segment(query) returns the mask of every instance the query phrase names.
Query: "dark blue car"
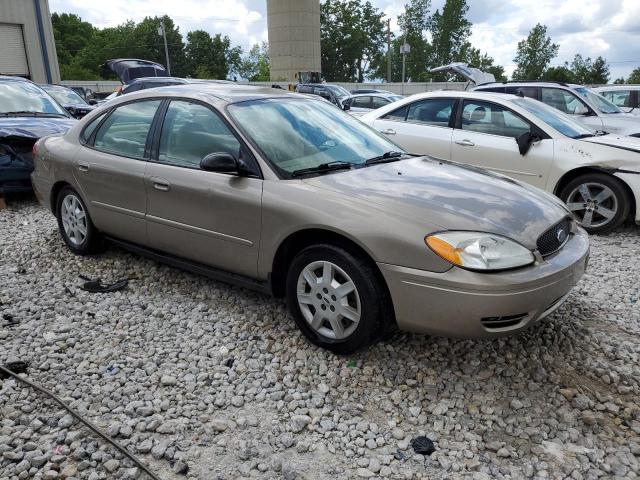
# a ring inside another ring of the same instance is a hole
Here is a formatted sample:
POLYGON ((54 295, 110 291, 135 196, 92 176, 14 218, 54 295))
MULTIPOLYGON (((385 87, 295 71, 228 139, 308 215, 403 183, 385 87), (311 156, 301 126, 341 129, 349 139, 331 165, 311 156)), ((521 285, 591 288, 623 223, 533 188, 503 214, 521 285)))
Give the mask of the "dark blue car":
POLYGON ((0 196, 9 193, 32 191, 30 176, 33 169, 32 151, 34 143, 41 137, 53 134, 64 133, 75 124, 76 120, 40 87, 31 81, 17 77, 0 76, 0 196))

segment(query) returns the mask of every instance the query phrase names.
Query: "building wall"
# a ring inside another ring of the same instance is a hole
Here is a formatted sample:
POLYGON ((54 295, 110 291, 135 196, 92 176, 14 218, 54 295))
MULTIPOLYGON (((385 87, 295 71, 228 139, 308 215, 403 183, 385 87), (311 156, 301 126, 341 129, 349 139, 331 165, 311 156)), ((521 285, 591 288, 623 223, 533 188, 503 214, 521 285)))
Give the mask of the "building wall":
POLYGON ((320 35, 320 0, 267 0, 267 13, 271 80, 277 81, 297 82, 297 74, 301 71, 321 72, 320 35))
MULTIPOLYGON (((18 24, 22 25, 26 53, 31 79, 39 83, 60 83, 60 75, 49 7, 48 0, 0 0, 0 23, 18 24), (39 5, 42 28, 39 27, 36 4, 39 5)), ((0 55, 2 55, 2 49, 0 45, 0 55)))

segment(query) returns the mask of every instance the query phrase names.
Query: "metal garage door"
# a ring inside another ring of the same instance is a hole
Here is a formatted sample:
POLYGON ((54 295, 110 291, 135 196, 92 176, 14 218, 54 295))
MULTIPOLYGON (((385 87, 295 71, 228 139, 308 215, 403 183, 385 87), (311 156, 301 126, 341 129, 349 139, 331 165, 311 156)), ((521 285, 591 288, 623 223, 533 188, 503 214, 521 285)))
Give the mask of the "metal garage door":
POLYGON ((24 42, 23 34, 21 25, 13 24, 6 24, 0 23, 0 56, 0 74, 25 76, 29 76, 29 71, 24 42))

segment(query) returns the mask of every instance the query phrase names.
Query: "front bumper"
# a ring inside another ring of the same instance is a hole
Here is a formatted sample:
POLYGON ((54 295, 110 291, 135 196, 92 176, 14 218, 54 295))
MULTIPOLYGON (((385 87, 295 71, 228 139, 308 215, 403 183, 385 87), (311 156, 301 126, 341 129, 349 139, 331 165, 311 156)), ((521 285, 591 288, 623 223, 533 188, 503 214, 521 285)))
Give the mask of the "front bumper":
POLYGON ((493 337, 516 332, 529 326, 552 312, 567 298, 568 294, 584 273, 589 258, 589 245, 588 234, 579 227, 559 252, 532 266, 505 272, 487 273, 474 272, 455 267, 442 274, 386 264, 378 264, 390 290, 398 325, 401 330, 452 337, 493 337))

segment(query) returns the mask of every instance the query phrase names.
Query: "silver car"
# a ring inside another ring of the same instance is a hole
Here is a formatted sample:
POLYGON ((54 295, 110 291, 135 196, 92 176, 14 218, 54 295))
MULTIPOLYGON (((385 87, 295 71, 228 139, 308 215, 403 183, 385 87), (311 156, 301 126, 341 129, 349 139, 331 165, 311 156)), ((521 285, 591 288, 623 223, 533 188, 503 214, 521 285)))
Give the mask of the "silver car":
POLYGON ((189 85, 136 92, 114 100, 88 115, 65 135, 49 137, 37 142, 32 180, 39 199, 57 216, 61 238, 74 253, 87 254, 98 250, 105 240, 184 269, 284 297, 299 328, 311 342, 341 354, 367 346, 392 328, 447 336, 488 337, 517 332, 546 316, 561 304, 584 272, 589 252, 588 237, 559 200, 540 190, 479 169, 407 154, 380 134, 326 102, 274 90, 239 86, 189 85))

